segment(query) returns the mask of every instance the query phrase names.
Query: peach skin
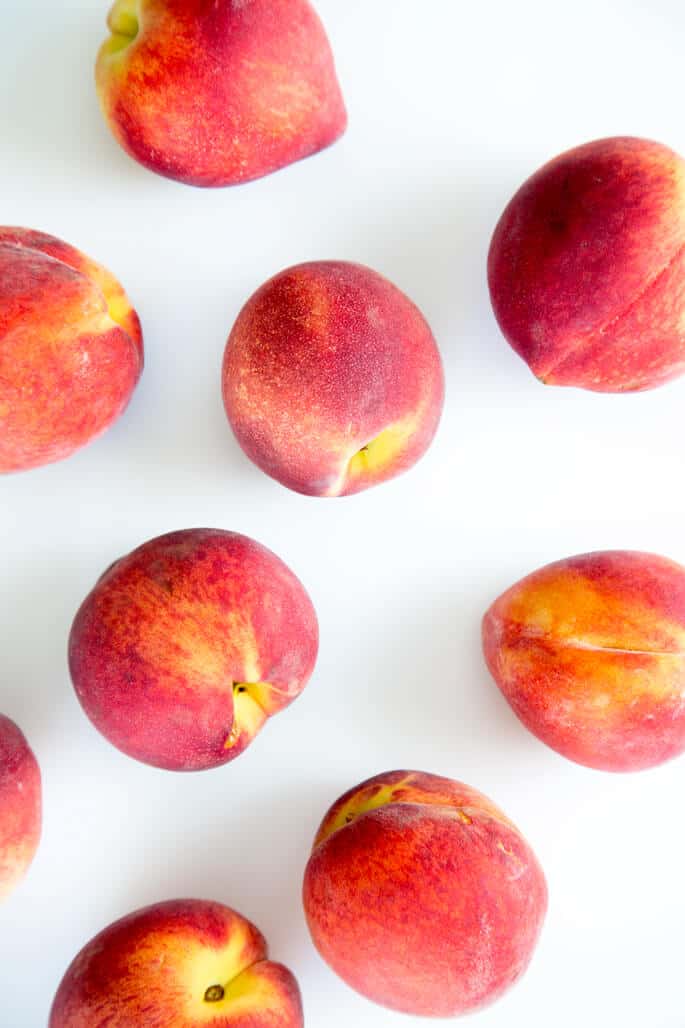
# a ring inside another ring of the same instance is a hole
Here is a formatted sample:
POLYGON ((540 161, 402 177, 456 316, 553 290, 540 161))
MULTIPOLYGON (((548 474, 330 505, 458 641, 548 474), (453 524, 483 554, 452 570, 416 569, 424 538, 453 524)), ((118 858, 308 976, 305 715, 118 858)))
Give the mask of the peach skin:
POLYGON ((611 551, 577 556, 548 565, 523 579, 495 601, 483 619, 483 642, 485 658, 492 675, 517 716, 538 738, 567 758, 593 768, 610 771, 633 771, 657 765, 685 751, 685 568, 663 557, 637 552, 611 551))
POLYGON ((428 448, 438 427, 444 399, 444 380, 440 355, 430 329, 417 307, 387 279, 362 265, 338 261, 319 261, 289 268, 268 281, 245 304, 230 335, 224 355, 222 386, 226 413, 242 450, 265 472, 294 491, 315 496, 338 496, 351 494, 391 478, 410 468, 428 448))
POLYGON ((149 541, 108 568, 76 614, 69 641, 69 664, 76 693, 88 717, 107 739, 125 753, 145 763, 172 770, 200 770, 224 764, 243 752, 270 716, 282 710, 298 696, 312 673, 318 649, 318 624, 312 604, 298 579, 271 551, 244 536, 220 530, 198 529, 174 532, 149 541))
POLYGON ((490 246, 488 270, 491 299, 499 325, 510 344, 544 383, 579 387, 600 392, 620 392, 650 389, 685 372, 685 161, 666 146, 643 139, 620 137, 595 141, 564 153, 541 168, 519 189, 499 221, 490 246))
POLYGON ((132 913, 104 929, 81 950, 67 970, 56 993, 49 1018, 49 1028, 188 1028, 304 1028, 300 991, 292 973, 282 965, 268 960, 267 944, 258 929, 239 914, 218 903, 199 900, 179 900, 160 903, 132 913))
POLYGON ((121 414, 128 402, 142 370, 143 352, 140 324, 120 283, 107 270, 64 242, 46 234, 22 228, 0 227, 0 473, 23 470, 63 459, 99 435, 121 414))
POLYGON ((39 767, 34 755, 20 729, 7 717, 0 715, 0 901, 9 895, 24 876, 35 855, 40 840, 42 815, 41 778, 39 767))
POLYGON ((320 20, 307 0, 116 0, 107 20, 112 34, 98 52, 96 80, 102 111, 115 137, 127 153, 155 173, 195 186, 229 186, 259 178, 311 155, 334 143, 345 131, 347 118, 328 40, 320 20))
POLYGON ((312 939, 323 958, 346 983, 374 1002, 408 1014, 448 1018, 477 1010, 501 996, 524 972, 535 949, 547 907, 547 884, 536 858, 518 830, 484 795, 461 783, 422 772, 396 771, 376 776, 346 793, 330 809, 319 828, 304 878, 303 900, 312 939))

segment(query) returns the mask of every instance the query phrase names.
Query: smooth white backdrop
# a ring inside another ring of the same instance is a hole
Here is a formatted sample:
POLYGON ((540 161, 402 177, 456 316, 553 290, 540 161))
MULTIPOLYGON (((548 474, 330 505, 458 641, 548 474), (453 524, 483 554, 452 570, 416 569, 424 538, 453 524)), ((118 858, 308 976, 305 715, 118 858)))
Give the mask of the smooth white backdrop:
POLYGON ((302 872, 319 818, 342 790, 381 770, 407 766, 461 778, 491 795, 525 831, 548 874, 551 903, 545 930, 530 972, 506 998, 473 1021, 484 1028, 683 1028, 682 953, 685 759, 651 772, 621 778, 580 769, 543 747, 518 724, 484 669, 479 642, 479 619, 492 598, 522 575, 549 560, 590 549, 624 547, 657 551, 685 562, 683 444, 684 381, 641 396, 613 397, 542 387, 502 340, 488 306, 485 265, 490 233, 513 189, 544 160, 575 144, 612 133, 650 136, 685 152, 682 89, 683 6, 676 0, 578 0, 572 5, 527 0, 472 3, 442 0, 317 0, 331 38, 351 117, 347 136, 324 154, 246 187, 202 192, 158 178, 128 159, 111 138, 97 110, 91 67, 104 31, 106 0, 7 0, 2 12, 0 221, 43 229, 71 241, 118 273, 138 308, 145 332, 147 367, 127 413, 107 435, 68 461, 0 481, 0 709, 21 724, 41 763, 44 780, 44 839, 29 877, 0 910, 0 1026, 42 1028, 59 978, 78 949, 105 924, 141 905, 176 896, 211 897, 237 907, 261 927, 277 957, 299 975, 309 1027, 392 1028, 413 1022, 369 1004, 336 980, 309 942, 299 899, 302 872), (159 772, 120 755, 90 726, 75 700, 66 669, 66 640, 74 612, 102 569, 153 534, 200 524, 240 530, 269 545, 302 577, 320 614, 322 654, 308 689, 233 765, 191 776, 159 772), (448 382, 445 416, 431 452, 409 475, 354 498, 322 501, 293 495, 248 463, 231 436, 220 402, 219 375, 224 340, 243 301, 266 277, 292 263, 314 258, 359 259, 389 276, 422 307, 442 348, 448 382))

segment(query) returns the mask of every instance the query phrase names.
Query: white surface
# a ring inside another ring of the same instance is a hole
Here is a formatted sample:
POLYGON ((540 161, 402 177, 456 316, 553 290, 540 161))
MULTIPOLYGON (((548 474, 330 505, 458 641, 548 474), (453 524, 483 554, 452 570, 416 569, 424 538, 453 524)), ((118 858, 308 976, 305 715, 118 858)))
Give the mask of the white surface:
POLYGON ((299 898, 302 871, 318 820, 341 791, 378 771, 405 765, 461 778, 491 795, 521 826, 547 870, 552 904, 532 968, 517 988, 473 1022, 485 1028, 681 1027, 683 890, 683 762, 623 778, 584 770, 549 752, 517 723, 484 668, 479 646, 479 619, 491 599, 523 574, 552 559, 594 548, 641 547, 685 561, 683 443, 685 380, 653 393, 621 398, 542 388, 503 341, 491 316, 485 282, 485 256, 494 222, 517 185, 544 160, 567 147, 606 134, 649 135, 685 152, 682 110, 682 44, 685 10, 677 0, 579 0, 566 7, 543 0, 466 4, 450 0, 320 0, 349 107, 350 129, 342 142, 318 157, 243 188, 201 192, 153 176, 125 157, 100 119, 91 79, 107 5, 89 0, 28 0, 3 6, 2 221, 48 230, 80 247, 120 274, 143 320, 148 365, 129 410, 108 435, 64 463, 1 480, 0 708, 22 725, 43 767, 45 813, 43 842, 30 875, 0 912, 0 1024, 5 1028, 41 1028, 59 979, 80 946, 112 919, 162 898, 197 895, 228 902, 253 919, 300 979, 309 1027, 394 1028, 410 1021, 363 1001, 328 972, 309 942, 299 898), (74 612, 102 569, 153 534, 198 524, 240 530, 269 545, 301 576, 319 612, 322 644, 318 667, 307 691, 233 765, 188 777, 152 770, 116 752, 91 726, 76 703, 65 664, 66 639, 74 612), (404 478, 348 500, 317 501, 292 494, 250 465, 231 437, 220 402, 219 371, 225 337, 243 301, 268 275, 299 260, 330 257, 362 260, 389 276, 423 308, 442 348, 449 387, 444 421, 428 457, 404 478))

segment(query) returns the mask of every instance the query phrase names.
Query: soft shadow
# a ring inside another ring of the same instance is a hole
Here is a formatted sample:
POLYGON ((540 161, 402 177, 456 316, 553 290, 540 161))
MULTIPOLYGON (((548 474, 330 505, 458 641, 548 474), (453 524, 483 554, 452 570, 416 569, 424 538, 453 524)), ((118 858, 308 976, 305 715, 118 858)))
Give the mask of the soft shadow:
POLYGON ((15 46, 5 48, 3 59, 8 83, 12 83, 12 100, 4 105, 3 134, 5 148, 22 151, 25 161, 43 174, 73 179, 74 183, 82 181, 84 174, 98 177, 100 184, 109 177, 118 187, 145 183, 145 174, 121 150, 110 135, 99 109, 94 82, 94 68, 97 51, 107 32, 105 24, 106 6, 97 5, 85 20, 83 11, 66 4, 43 4, 29 40, 25 33, 12 31, 13 16, 24 21, 21 5, 3 12, 3 33, 6 40, 15 40, 15 46))
MULTIPOLYGON (((431 594, 428 583, 413 608, 408 604, 394 625, 394 646, 384 648, 382 658, 383 676, 365 696, 365 713, 359 727, 370 729, 382 719, 392 718, 398 758, 404 753, 403 764, 421 758, 425 762, 419 769, 437 771, 459 779, 481 771, 484 753, 491 752, 497 764, 509 760, 515 763, 537 744, 518 722, 487 671, 482 653, 480 638, 480 606, 472 595, 455 595, 463 591, 463 583, 455 580, 454 598, 431 594)), ((370 651, 374 644, 371 637, 368 642, 370 651)))
MULTIPOLYGON (((192 825, 172 824, 167 811, 159 818, 159 837, 148 827, 148 841, 153 835, 158 853, 152 874, 149 848, 147 867, 132 859, 125 892, 132 908, 172 898, 187 897, 212 899, 234 908, 254 922, 265 935, 274 959, 282 959, 294 966, 310 957, 310 947, 302 910, 301 882, 318 822, 332 800, 330 786, 305 781, 302 777, 286 785, 282 782, 248 783, 244 765, 240 771, 236 765, 175 779, 174 788, 183 795, 197 796, 198 813, 192 825), (225 786, 225 803, 216 803, 216 788, 220 780, 225 786), (203 788, 212 778, 211 789, 203 788), (240 802, 249 794, 249 803, 240 802)), ((160 784, 170 788, 168 775, 160 784)))
POLYGON ((77 553, 68 546, 61 550, 14 566, 17 570, 5 572, 4 591, 8 601, 3 613, 0 642, 3 655, 0 691, 0 711, 18 723, 37 752, 44 748, 48 750, 54 745, 55 726, 70 716, 74 699, 69 680, 67 661, 67 643, 72 621, 83 595, 82 588, 83 574, 77 553))

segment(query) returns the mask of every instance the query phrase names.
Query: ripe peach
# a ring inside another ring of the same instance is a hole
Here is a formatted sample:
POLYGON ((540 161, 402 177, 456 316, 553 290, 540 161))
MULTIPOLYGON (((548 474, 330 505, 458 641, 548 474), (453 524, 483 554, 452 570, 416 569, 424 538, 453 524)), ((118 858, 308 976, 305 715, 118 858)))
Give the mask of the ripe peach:
POLYGON ((0 231, 0 472, 23 470, 64 458, 103 432, 124 410, 142 370, 143 352, 140 324, 120 283, 105 269, 69 245, 49 235, 27 229, 2 227, 0 231))
POLYGON ((174 770, 199 770, 226 763, 241 754, 268 719, 296 698, 312 673, 317 654, 318 628, 314 609, 300 581, 271 551, 242 535, 218 530, 198 529, 169 533, 144 544, 106 570, 76 615, 69 642, 69 666, 79 701, 94 724, 118 749, 148 764, 174 770))
POLYGON ((7 717, 0 715, 0 899, 6 898, 24 876, 35 855, 41 835, 41 775, 36 759, 20 729, 7 717))
POLYGON ((311 155, 332 144, 345 130, 347 117, 326 32, 308 0, 143 0, 116 0, 107 20, 112 36, 101 47, 97 60, 96 80, 103 113, 120 145, 134 158, 156 173, 196 186, 226 186, 253 180, 311 155))
POLYGON ((223 363, 223 396, 227 415, 242 449, 262 470, 293 490, 310 495, 333 496, 352 494, 407 470, 424 454, 436 431, 443 406, 444 384, 441 359, 430 329, 417 307, 384 277, 361 265, 336 261, 320 261, 300 265, 281 272, 260 288, 245 304, 230 335, 223 363))
POLYGON ((525 970, 533 954, 547 907, 546 882, 534 854, 518 830, 484 795, 458 782, 421 772, 395 771, 374 777, 346 793, 327 813, 317 834, 304 879, 304 906, 313 940, 323 958, 350 986, 377 1003, 409 1014, 448 1017, 474 1011, 499 997, 525 970))
POLYGON ((143 1028, 303 1028, 303 1013, 298 985, 292 973, 281 964, 269 962, 266 942, 255 926, 240 915, 219 903, 197 900, 178 900, 161 903, 136 911, 105 928, 81 950, 68 969, 56 993, 49 1019, 49 1028, 93 1028, 97 1025, 136 1026, 143 1028))
POLYGON ((538 738, 569 759, 594 768, 613 771, 632 771, 657 765, 685 750, 685 568, 667 559, 643 553, 612 551, 577 556, 543 567, 509 589, 491 606, 483 621, 483 646, 488 667, 517 716, 538 738))
POLYGON ((543 382, 605 392, 644 390, 664 383, 685 372, 685 162, 667 147, 647 140, 626 137, 598 140, 564 153, 541 168, 518 191, 506 209, 494 233, 487 265, 493 309, 506 339, 543 382))

